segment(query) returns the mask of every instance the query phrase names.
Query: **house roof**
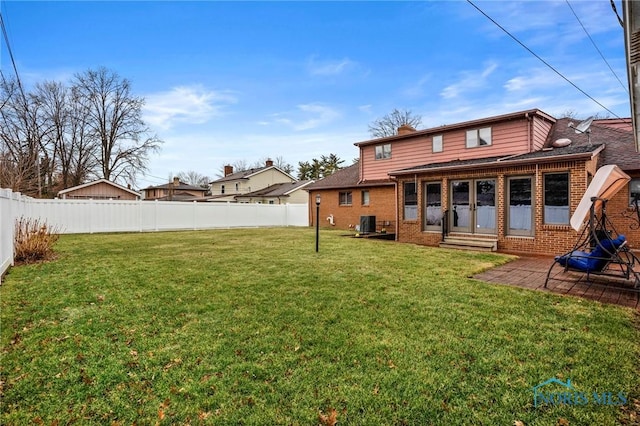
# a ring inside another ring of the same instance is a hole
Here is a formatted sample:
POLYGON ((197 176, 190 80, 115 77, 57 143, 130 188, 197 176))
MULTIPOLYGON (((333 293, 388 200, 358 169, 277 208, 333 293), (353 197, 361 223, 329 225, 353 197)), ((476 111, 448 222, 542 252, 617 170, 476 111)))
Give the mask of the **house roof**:
POLYGON ((378 144, 389 141, 414 138, 417 136, 423 136, 431 134, 435 134, 462 128, 471 128, 492 123, 507 121, 516 119, 520 119, 534 115, 554 123, 556 119, 548 114, 538 109, 531 109, 529 110, 521 111, 497 116, 489 117, 463 122, 440 126, 408 133, 381 138, 374 139, 355 143, 354 145, 360 147, 369 145, 378 144))
POLYGON ((176 187, 173 182, 171 182, 161 185, 155 186, 151 186, 144 189, 144 190, 159 189, 167 189, 171 188, 175 191, 199 191, 206 192, 207 190, 206 188, 190 185, 181 181, 179 183, 176 187))
POLYGON ((266 197, 264 198, 273 197, 278 197, 289 196, 293 192, 299 189, 301 189, 313 183, 313 180, 303 180, 303 181, 275 184, 259 190, 243 194, 236 195, 235 198, 245 198, 266 197))
POLYGON ((635 152, 633 148, 633 132, 625 130, 626 126, 617 126, 609 120, 594 120, 590 128, 591 134, 577 133, 569 124, 577 125, 579 121, 566 118, 557 120, 550 132, 542 150, 516 155, 502 156, 464 160, 455 160, 446 162, 421 165, 390 172, 391 176, 427 171, 457 168, 472 168, 492 166, 502 166, 516 163, 558 161, 568 160, 578 158, 588 158, 600 153, 599 166, 614 164, 626 171, 640 170, 640 153, 635 152), (553 147, 553 141, 566 138, 571 140, 571 144, 563 147, 553 147))
POLYGON ((140 197, 140 193, 128 188, 118 184, 110 181, 106 179, 99 179, 94 181, 89 182, 79 185, 64 189, 58 192, 58 195, 62 195, 71 192, 101 183, 107 184, 119 189, 130 193, 135 196, 140 197))
POLYGON ((295 178, 278 167, 276 166, 264 166, 266 167, 247 169, 249 170, 235 172, 216 180, 210 182, 210 184, 219 183, 230 181, 234 181, 251 178, 253 176, 271 169, 275 169, 293 180, 297 180, 295 178))
POLYGON ((391 180, 387 179, 364 181, 360 181, 360 173, 359 162, 350 166, 337 170, 332 174, 317 181, 306 188, 310 191, 315 190, 347 188, 360 187, 367 187, 385 185, 395 185, 391 180))
POLYGON ((595 145, 589 146, 568 146, 560 148, 552 148, 524 154, 492 157, 466 160, 455 160, 446 162, 425 164, 395 171, 388 173, 392 176, 438 170, 449 169, 462 169, 469 168, 505 166, 524 163, 528 164, 540 162, 557 161, 562 161, 580 158, 588 158, 592 157, 605 148, 603 144, 595 145))
MULTIPOLYGON (((605 148, 601 155, 600 166, 614 164, 619 166, 622 170, 629 171, 640 170, 640 153, 636 152, 634 148, 634 135, 631 127, 613 127, 611 118, 602 120, 594 120, 590 127, 590 139, 592 144, 604 144, 605 148)), ((569 138, 572 142, 571 146, 588 146, 589 142, 589 135, 576 133, 574 129, 568 126, 571 122, 576 126, 580 120, 572 120, 568 118, 564 118, 558 120, 551 132, 545 146, 550 146, 556 140, 563 138, 569 138)), ((626 119, 629 123, 631 119, 626 119)))

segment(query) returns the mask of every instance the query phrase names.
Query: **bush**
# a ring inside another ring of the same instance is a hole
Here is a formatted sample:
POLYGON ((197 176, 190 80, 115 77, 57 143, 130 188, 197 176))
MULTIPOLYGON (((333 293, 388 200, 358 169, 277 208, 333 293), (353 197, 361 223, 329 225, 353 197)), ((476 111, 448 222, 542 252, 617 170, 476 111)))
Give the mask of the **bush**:
POLYGON ((37 219, 27 219, 22 217, 16 221, 15 225, 14 244, 14 260, 18 263, 31 263, 43 260, 47 260, 53 256, 53 246, 59 237, 58 230, 37 219))

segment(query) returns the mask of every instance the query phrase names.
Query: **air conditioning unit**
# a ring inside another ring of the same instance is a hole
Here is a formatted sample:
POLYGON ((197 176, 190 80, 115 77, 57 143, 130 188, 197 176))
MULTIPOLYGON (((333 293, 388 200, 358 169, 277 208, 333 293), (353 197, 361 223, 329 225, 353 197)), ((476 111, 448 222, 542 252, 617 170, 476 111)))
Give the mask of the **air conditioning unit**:
POLYGON ((360 233, 365 234, 370 233, 374 233, 376 230, 376 216, 361 216, 360 219, 360 233))

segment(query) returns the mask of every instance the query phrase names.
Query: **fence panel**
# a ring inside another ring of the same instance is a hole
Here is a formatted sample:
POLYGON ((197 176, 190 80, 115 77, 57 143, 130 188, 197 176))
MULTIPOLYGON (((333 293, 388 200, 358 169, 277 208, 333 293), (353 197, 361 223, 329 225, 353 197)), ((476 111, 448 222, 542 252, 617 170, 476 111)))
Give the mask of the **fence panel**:
POLYGON ((215 203, 100 200, 53 200, 33 199, 7 189, 0 189, 0 276, 13 264, 13 237, 15 220, 21 217, 37 219, 53 227, 61 234, 72 233, 134 232, 174 230, 191 230, 242 227, 276 227, 289 226, 304 227, 309 225, 308 206, 304 204, 271 205, 262 204, 215 203))

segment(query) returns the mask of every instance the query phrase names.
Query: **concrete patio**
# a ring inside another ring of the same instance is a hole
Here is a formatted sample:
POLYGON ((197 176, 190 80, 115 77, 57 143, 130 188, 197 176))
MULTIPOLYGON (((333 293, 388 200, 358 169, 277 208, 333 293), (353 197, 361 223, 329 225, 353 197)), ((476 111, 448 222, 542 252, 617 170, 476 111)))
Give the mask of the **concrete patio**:
POLYGON ((621 283, 616 278, 590 276, 591 286, 586 280, 586 274, 569 271, 565 273, 561 266, 555 265, 546 289, 544 285, 547 273, 553 262, 553 256, 529 256, 519 258, 504 265, 488 270, 472 277, 486 282, 509 285, 541 291, 549 291, 554 293, 591 299, 604 303, 615 304, 640 310, 640 291, 629 291, 634 288, 627 283, 621 283), (621 289, 620 285, 626 285, 626 289, 621 289), (604 282, 609 285, 596 285, 604 282))

